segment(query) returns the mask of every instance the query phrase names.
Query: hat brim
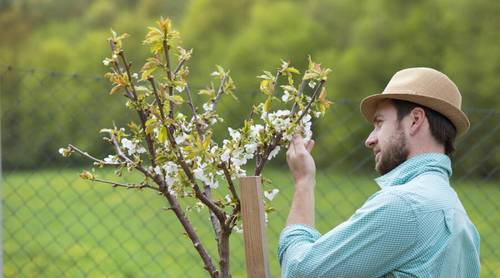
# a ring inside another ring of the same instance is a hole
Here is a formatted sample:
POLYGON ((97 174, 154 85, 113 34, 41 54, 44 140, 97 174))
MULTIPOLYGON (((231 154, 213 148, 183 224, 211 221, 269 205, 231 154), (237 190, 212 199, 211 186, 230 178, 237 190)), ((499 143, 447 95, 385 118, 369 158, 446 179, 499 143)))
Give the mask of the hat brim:
POLYGON ((375 113, 378 102, 387 99, 394 99, 403 100, 419 104, 434 110, 440 113, 449 119, 455 127, 457 131, 457 137, 461 136, 466 133, 470 126, 470 123, 467 117, 463 112, 447 102, 440 99, 427 96, 418 95, 414 95, 406 93, 395 93, 385 92, 382 94, 378 94, 369 96, 363 99, 360 105, 361 112, 365 119, 370 122, 373 122, 373 116, 375 113))

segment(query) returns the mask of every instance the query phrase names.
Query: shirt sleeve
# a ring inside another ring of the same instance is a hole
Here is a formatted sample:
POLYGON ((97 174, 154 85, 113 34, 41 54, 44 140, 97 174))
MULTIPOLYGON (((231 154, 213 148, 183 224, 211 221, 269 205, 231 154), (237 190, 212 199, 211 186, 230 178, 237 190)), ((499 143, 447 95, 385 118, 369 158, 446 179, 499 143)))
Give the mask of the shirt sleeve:
POLYGON ((410 202, 395 193, 379 192, 372 196, 350 219, 334 228, 323 236, 316 230, 304 225, 289 225, 281 232, 278 249, 278 255, 283 277, 379 277, 393 270, 408 259, 410 255, 408 251, 415 243, 418 232, 418 226, 416 217, 410 202))

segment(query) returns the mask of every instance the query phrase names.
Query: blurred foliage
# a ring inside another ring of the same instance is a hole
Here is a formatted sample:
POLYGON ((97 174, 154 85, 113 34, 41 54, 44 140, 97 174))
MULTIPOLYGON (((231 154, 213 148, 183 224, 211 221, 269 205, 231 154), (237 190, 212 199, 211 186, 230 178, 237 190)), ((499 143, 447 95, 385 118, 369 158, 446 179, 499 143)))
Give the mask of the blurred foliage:
MULTIPOLYGON (((417 66, 429 66, 443 71, 456 83, 462 92, 464 108, 497 108, 500 103, 500 79, 496 77, 500 71, 500 37, 497 30, 500 25, 500 2, 491 0, 430 0, 408 1, 386 0, 360 1, 334 0, 286 1, 243 0, 239 1, 209 0, 173 1, 151 0, 92 0, 30 0, 20 1, 0 1, 0 39, 0 64, 29 69, 43 69, 69 73, 82 73, 100 77, 106 69, 100 61, 110 53, 106 40, 110 29, 131 34, 131 39, 124 45, 137 72, 148 50, 139 43, 147 32, 146 27, 160 16, 170 16, 183 36, 183 46, 195 49, 190 64, 192 91, 205 88, 216 63, 230 70, 236 84, 239 103, 227 98, 219 106, 227 116, 225 124, 235 127, 250 111, 250 104, 259 96, 257 76, 264 70, 274 70, 279 64, 280 58, 291 61, 298 69, 307 66, 307 55, 311 54, 315 60, 334 70, 328 85, 330 99, 358 101, 363 97, 381 91, 393 73, 402 68, 417 66)), ((113 118, 123 125, 128 117, 123 115, 123 103, 107 95, 108 91, 101 82, 61 82, 71 77, 38 80, 23 78, 29 71, 19 71, 4 74, 1 81, 2 137, 4 168, 30 168, 38 166, 72 138, 78 138, 81 146, 104 155, 105 150, 95 144, 95 137, 87 135, 95 133, 102 127, 110 126, 113 118), (87 115, 85 107, 100 105, 103 111, 87 115), (72 117, 95 119, 76 127, 72 117), (7 150, 14 150, 23 150, 22 154, 7 150)), ((328 146, 319 156, 320 164, 340 152, 361 146, 369 126, 352 130, 352 125, 344 126, 357 119, 334 119, 331 112, 327 118, 316 123, 315 130, 319 143, 328 146), (327 145, 332 139, 350 138, 338 146, 327 145)), ((471 163, 488 151, 488 145, 468 156, 471 163)), ((477 138, 465 138, 473 142, 477 138)), ((221 127, 218 132, 227 132, 221 127)))

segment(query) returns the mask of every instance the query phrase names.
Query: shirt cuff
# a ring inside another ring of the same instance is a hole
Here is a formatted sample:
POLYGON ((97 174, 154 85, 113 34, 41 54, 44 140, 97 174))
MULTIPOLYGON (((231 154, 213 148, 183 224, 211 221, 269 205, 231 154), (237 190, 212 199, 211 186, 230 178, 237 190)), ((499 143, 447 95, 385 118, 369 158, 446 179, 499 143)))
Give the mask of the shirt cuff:
POLYGON ((283 260, 285 251, 293 244, 298 243, 312 243, 321 237, 321 234, 315 229, 307 225, 301 224, 292 224, 285 227, 281 232, 278 247, 278 259, 281 266, 283 260))

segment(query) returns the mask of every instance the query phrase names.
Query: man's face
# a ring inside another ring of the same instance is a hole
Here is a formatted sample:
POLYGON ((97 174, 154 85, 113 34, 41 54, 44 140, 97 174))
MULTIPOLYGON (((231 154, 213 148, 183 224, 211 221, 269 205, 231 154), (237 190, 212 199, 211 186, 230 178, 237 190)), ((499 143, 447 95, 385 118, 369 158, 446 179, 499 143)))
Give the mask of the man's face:
POLYGON ((390 101, 382 101, 378 105, 373 120, 374 128, 368 137, 365 142, 365 146, 373 150, 375 157, 375 169, 380 175, 384 175, 405 161, 408 157, 409 152, 405 133, 401 124, 397 118, 397 110, 390 101))

